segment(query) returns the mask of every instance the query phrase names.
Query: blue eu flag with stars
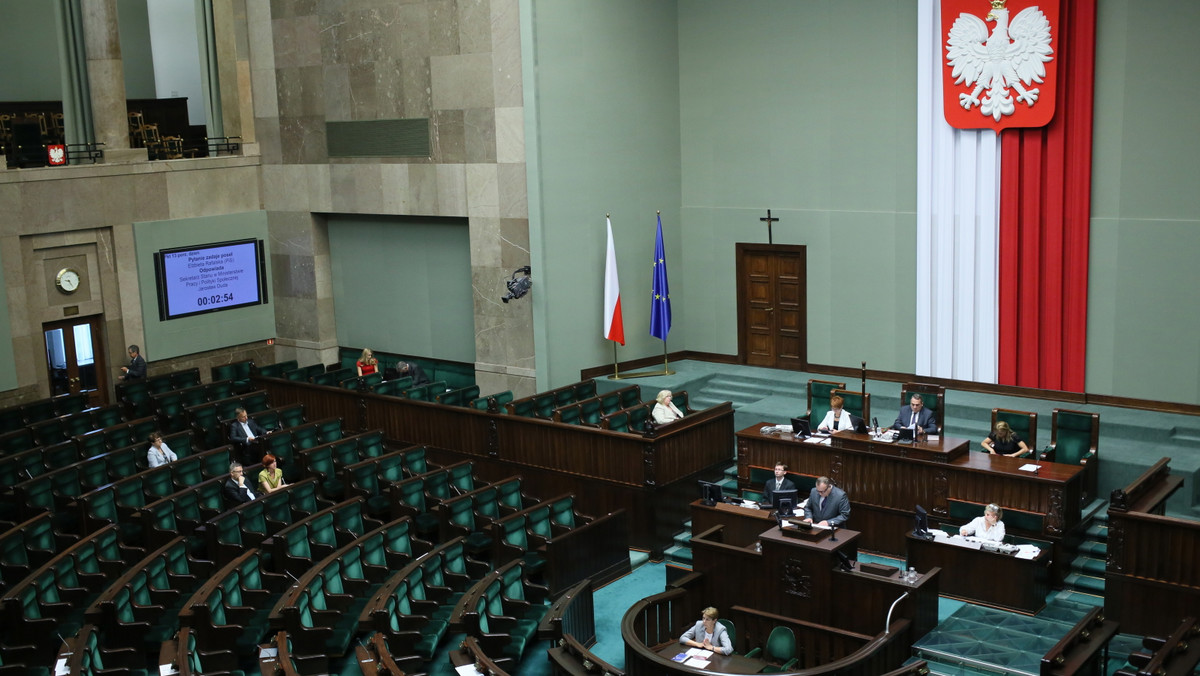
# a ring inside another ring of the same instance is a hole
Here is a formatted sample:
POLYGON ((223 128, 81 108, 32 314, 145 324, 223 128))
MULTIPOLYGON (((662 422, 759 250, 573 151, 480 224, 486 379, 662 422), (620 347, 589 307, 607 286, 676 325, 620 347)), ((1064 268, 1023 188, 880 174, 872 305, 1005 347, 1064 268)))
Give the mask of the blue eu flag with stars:
POLYGON ((662 230, 661 214, 658 213, 657 230, 654 259, 652 266, 652 299, 650 329, 650 335, 665 342, 671 327, 671 309, 662 230))

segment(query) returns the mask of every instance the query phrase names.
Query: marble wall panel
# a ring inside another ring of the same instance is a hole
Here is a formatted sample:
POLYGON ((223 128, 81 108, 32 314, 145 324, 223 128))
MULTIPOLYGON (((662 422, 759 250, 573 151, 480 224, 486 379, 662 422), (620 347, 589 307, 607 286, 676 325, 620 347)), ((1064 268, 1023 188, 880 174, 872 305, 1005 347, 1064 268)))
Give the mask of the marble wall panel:
POLYGON ((500 218, 500 266, 505 269, 514 269, 525 266, 530 265, 531 259, 529 248, 528 219, 500 218))
POLYGON ((330 178, 332 165, 324 164, 312 164, 305 167, 308 187, 307 194, 309 211, 322 213, 332 211, 332 190, 330 178))
MULTIPOLYGON (((24 225, 19 217, 21 210, 22 199, 21 186, 17 183, 0 184, 0 216, 0 237, 7 237, 16 235, 21 231, 24 225)), ((0 166, 7 163, 0 162, 0 166)))
POLYGON ((494 109, 488 108, 470 109, 463 111, 465 146, 465 156, 463 161, 470 163, 496 163, 496 126, 494 109))
POLYGON ((450 163, 461 164, 466 160, 466 149, 464 115, 464 110, 439 110, 434 113, 431 121, 433 140, 433 157, 436 162, 446 164, 450 163))
POLYGON ((522 72, 520 36, 519 0, 491 0, 492 36, 492 53, 494 104, 498 107, 518 107, 523 105, 522 72))
POLYGON ((167 197, 169 201, 170 218, 175 219, 226 213, 253 211, 262 209, 258 167, 248 166, 204 171, 182 172, 172 172, 167 175, 167 197))
POLYGON ((170 210, 167 189, 167 172, 157 172, 150 174, 143 174, 133 181, 133 193, 132 198, 135 210, 134 215, 130 220, 134 222, 165 220, 169 218, 170 210))
POLYGON ((490 0, 458 0, 457 5, 459 40, 459 49, 461 53, 489 53, 492 49, 492 28, 491 5, 490 0))
MULTIPOLYGON (((502 251, 500 231, 500 218, 471 217, 468 222, 471 253, 471 261, 473 268, 498 268, 502 266, 502 251)), ((503 294, 505 290, 501 289, 499 295, 503 294)))
POLYGON ((260 117, 255 119, 256 134, 260 155, 264 164, 278 164, 284 162, 284 155, 281 136, 281 123, 278 117, 264 118, 260 117))
POLYGON ((431 0, 427 3, 429 14, 429 37, 427 55, 432 56, 460 54, 459 40, 458 11, 456 0, 431 0))
POLYGON ((323 117, 288 117, 280 119, 279 137, 281 162, 294 164, 325 163, 328 159, 328 155, 326 142, 325 121, 323 117))
POLYGON ((409 194, 413 214, 428 215, 438 215, 438 188, 437 169, 435 165, 427 164, 411 164, 409 168, 409 194))
POLYGON ((277 70, 278 77, 277 82, 279 106, 280 117, 325 116, 325 105, 324 96, 325 86, 323 68, 319 66, 302 67, 281 69, 277 70))
POLYGON ((518 164, 496 164, 499 202, 499 216, 506 218, 528 219, 527 187, 526 182, 526 166, 523 162, 518 164))
POLYGON ((460 217, 468 215, 468 192, 464 170, 465 165, 457 164, 439 164, 435 167, 438 186, 438 209, 437 214, 441 216, 456 216, 460 217))
POLYGON ((430 57, 430 67, 432 87, 432 101, 434 109, 492 108, 495 100, 492 84, 492 58, 490 54, 469 54, 465 55, 443 56, 430 57))
POLYGON ((285 256, 303 256, 310 257, 315 254, 315 235, 313 225, 313 217, 307 212, 294 212, 268 211, 267 217, 269 236, 271 241, 270 250, 273 255, 285 256))
POLYGON ((407 118, 430 117, 433 111, 430 60, 426 57, 405 57, 401 59, 402 73, 402 103, 403 117, 407 118))
POLYGON ((323 76, 325 108, 326 119, 333 121, 343 121, 355 119, 352 112, 352 105, 356 95, 353 91, 353 80, 357 73, 352 76, 352 67, 344 64, 331 64, 323 67, 323 76))
POLYGON ((381 166, 381 178, 380 182, 382 201, 381 213, 402 215, 412 213, 409 199, 410 180, 409 175, 410 165, 404 164, 386 164, 381 166))
POLYGON ((400 58, 384 58, 374 64, 374 88, 376 112, 378 119, 401 119, 407 117, 404 111, 405 89, 403 64, 400 58))
POLYGON ((499 206, 499 192, 497 164, 468 164, 466 168, 467 199, 468 215, 473 216, 498 217, 500 213, 499 206))

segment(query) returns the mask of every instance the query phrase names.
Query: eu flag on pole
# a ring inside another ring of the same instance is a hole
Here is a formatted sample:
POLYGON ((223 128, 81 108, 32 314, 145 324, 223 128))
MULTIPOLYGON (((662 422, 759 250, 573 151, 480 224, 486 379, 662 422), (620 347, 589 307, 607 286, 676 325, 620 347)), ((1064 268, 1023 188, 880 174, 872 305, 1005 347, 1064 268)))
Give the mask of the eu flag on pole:
POLYGON ((650 329, 650 335, 665 342, 671 327, 671 309, 661 221, 661 212, 658 216, 654 260, 652 266, 652 299, 650 329))

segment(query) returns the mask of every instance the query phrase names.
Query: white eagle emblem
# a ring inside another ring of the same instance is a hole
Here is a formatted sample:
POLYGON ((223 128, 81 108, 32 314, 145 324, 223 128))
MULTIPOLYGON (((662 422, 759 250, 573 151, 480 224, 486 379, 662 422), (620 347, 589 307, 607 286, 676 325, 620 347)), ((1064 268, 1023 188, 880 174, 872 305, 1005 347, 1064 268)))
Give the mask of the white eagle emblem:
POLYGON ((1052 60, 1051 26, 1044 13, 1036 6, 1026 7, 1010 22, 1004 0, 992 0, 992 10, 985 19, 997 22, 990 35, 985 21, 972 14, 961 13, 949 31, 946 46, 948 63, 951 67, 955 85, 976 85, 971 92, 959 94, 959 103, 966 110, 979 105, 981 113, 999 122, 1003 116, 1014 114, 1015 104, 1009 88, 1016 91, 1016 100, 1032 107, 1037 101, 1039 89, 1029 87, 1033 82, 1042 83, 1046 73, 1045 63, 1052 60), (986 87, 987 94, 980 97, 986 87))
POLYGON ((64 161, 65 149, 61 146, 51 146, 49 150, 49 158, 52 164, 60 164, 64 161))

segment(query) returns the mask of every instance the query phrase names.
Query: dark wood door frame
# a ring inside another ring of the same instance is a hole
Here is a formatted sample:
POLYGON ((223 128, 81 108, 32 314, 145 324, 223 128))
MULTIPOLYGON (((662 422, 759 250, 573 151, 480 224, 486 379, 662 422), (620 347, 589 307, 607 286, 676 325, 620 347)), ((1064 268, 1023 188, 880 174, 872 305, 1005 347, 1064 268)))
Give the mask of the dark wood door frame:
POLYGON ((738 324, 738 363, 799 370, 807 369, 807 303, 806 246, 753 243, 736 243, 737 320, 738 324), (769 317, 770 356, 751 358, 752 340, 756 334, 762 335, 763 316, 769 317), (751 257, 766 257, 768 270, 763 271, 751 271, 751 257), (768 308, 756 307, 763 303, 752 297, 752 292, 760 296, 764 293, 770 294, 768 308), (780 301, 781 289, 789 289, 790 298, 784 299, 787 309, 776 308, 780 301), (781 266, 789 269, 791 274, 780 275, 781 266), (769 279, 752 280, 752 277, 762 277, 764 273, 769 279))
MULTIPOLYGON (((103 336, 104 319, 102 315, 95 315, 45 323, 42 327, 43 334, 60 328, 63 332, 65 356, 65 372, 56 376, 66 380, 61 384, 69 388, 67 392, 74 394, 84 391, 89 392, 89 406, 100 406, 108 404, 108 376, 105 357, 105 342, 103 336), (73 327, 85 324, 89 326, 92 344, 93 360, 89 373, 84 374, 79 367, 74 342, 73 327)), ((55 391, 55 381, 56 375, 52 364, 47 361, 46 366, 47 374, 50 380, 51 395, 64 393, 55 391)), ((43 354, 45 359, 46 348, 44 343, 43 354)))

